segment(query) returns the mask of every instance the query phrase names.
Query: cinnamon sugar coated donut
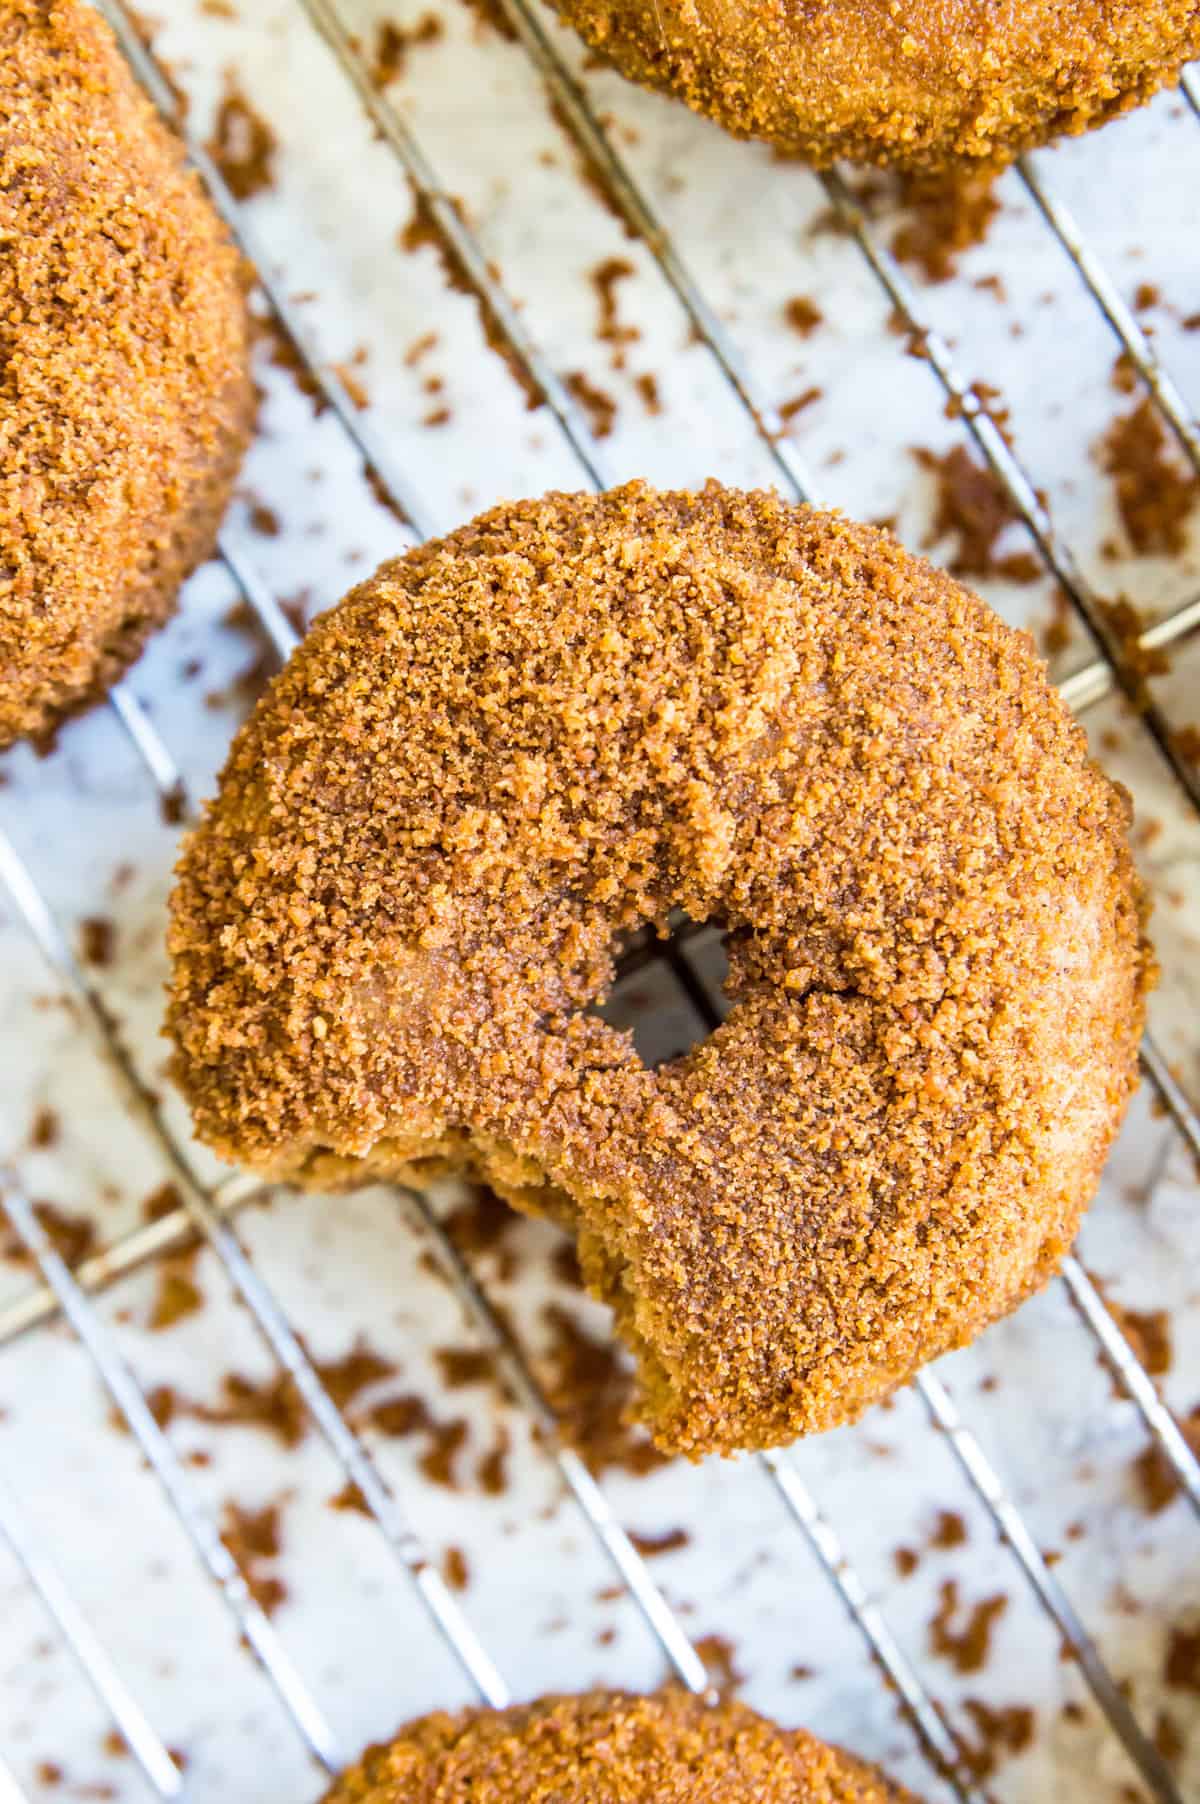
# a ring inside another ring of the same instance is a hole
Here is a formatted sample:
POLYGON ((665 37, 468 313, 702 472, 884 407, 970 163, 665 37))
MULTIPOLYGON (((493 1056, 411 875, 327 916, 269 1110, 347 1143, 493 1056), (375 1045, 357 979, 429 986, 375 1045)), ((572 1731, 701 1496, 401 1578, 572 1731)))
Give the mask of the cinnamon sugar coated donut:
POLYGON ((1078 134, 1141 102, 1177 79, 1183 64, 1200 54, 1200 0, 959 0, 707 0, 551 0, 559 14, 627 78, 674 94, 737 136, 763 138, 820 165, 838 157, 927 171, 967 163, 1000 165, 1062 133, 1078 134))
POLYGON ((391 1744, 372 1748, 329 1791, 324 1804, 916 1804, 915 1800, 868 1766, 800 1731, 784 1731, 739 1703, 710 1705, 674 1688, 651 1697, 599 1692, 577 1697, 552 1697, 502 1710, 473 1709, 454 1714, 439 1712, 410 1723, 391 1744))
POLYGON ((238 257, 175 144, 134 85, 107 26, 80 0, 0 0, 0 747, 23 735, 46 736, 62 716, 105 692, 169 612, 181 581, 210 551, 251 426, 253 399, 247 364, 247 319, 238 257))
POLYGON ((637 1411, 662 1447, 691 1454, 773 1444, 845 1421, 1046 1282, 1070 1243, 1134 1085, 1148 969, 1124 795, 1099 772, 1027 637, 884 533, 759 492, 660 493, 634 483, 600 497, 558 494, 506 506, 385 566, 319 621, 234 741, 217 797, 183 852, 172 909, 174 1067, 205 1142, 269 1176, 322 1186, 460 1171, 575 1229, 586 1282, 611 1305, 638 1365, 637 1411), (730 1016, 704 1043, 656 1070, 590 1008, 611 982, 618 938, 677 909, 728 933, 730 1016))

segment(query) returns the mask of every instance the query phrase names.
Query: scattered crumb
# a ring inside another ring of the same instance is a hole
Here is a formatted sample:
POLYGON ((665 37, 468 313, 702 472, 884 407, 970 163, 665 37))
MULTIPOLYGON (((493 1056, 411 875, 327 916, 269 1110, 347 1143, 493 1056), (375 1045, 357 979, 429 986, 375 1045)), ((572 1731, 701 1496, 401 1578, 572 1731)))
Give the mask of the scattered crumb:
POLYGON ((709 1634, 699 1639, 694 1645, 710 1679, 721 1696, 727 1696, 735 1691, 745 1677, 736 1664, 737 1645, 727 1637, 717 1634, 709 1634))
POLYGON ((995 175, 972 172, 964 174, 912 175, 900 178, 900 195, 908 216, 893 234, 891 248, 899 260, 918 266, 930 282, 941 283, 956 275, 958 254, 982 242, 1000 206, 995 191, 995 175))
POLYGON ((227 1501, 223 1506, 221 1540, 247 1580, 252 1596, 269 1617, 287 1600, 287 1589, 275 1573, 263 1568, 278 1558, 282 1548, 279 1504, 274 1502, 257 1511, 244 1509, 234 1501, 227 1501))
POLYGON ((971 1607, 963 1627, 955 1630, 951 1625, 961 1606, 958 1583, 953 1578, 942 1582, 939 1593, 939 1606, 929 1625, 929 1639, 932 1652, 947 1659, 961 1675, 983 1669, 989 1656, 993 1625, 1007 1608, 1007 1598, 1000 1594, 984 1599, 971 1607))
POLYGON ((640 1475, 667 1462, 642 1429, 623 1420, 632 1389, 632 1377, 623 1355, 609 1338, 593 1338, 571 1312, 558 1303, 550 1303, 542 1312, 552 1340, 545 1363, 544 1383, 551 1402, 559 1416, 564 1438, 581 1452, 595 1474, 615 1466, 640 1475))
POLYGON ((34 1203, 33 1211, 38 1221, 48 1236, 55 1251, 68 1267, 75 1268, 95 1250, 96 1232, 94 1223, 86 1216, 73 1214, 48 1201, 41 1200, 34 1203))
POLYGON ((218 108, 213 133, 206 146, 236 200, 245 201, 273 186, 277 138, 271 126, 259 115, 242 89, 234 72, 227 69, 223 96, 218 108))
POLYGON ((443 1558, 442 1571, 446 1583, 451 1590, 461 1592, 468 1588, 470 1581, 470 1568, 466 1556, 461 1548, 452 1545, 446 1548, 443 1558))
POLYGON ((1186 1689, 1200 1696, 1200 1624, 1193 1631, 1175 1627, 1169 1632, 1164 1660, 1163 1675, 1166 1684, 1177 1689, 1186 1689))
POLYGON ((1026 1705, 1014 1705, 995 1708, 978 1698, 966 1698, 964 1706, 974 1725, 978 1736, 977 1742, 964 1750, 966 1763, 973 1777, 980 1782, 993 1774, 1002 1760, 1019 1754, 1032 1744, 1036 1722, 1034 1710, 1026 1705))
POLYGON ((35 1112, 29 1132, 29 1146, 36 1150, 45 1150, 57 1145, 61 1131, 61 1123, 55 1110, 47 1105, 41 1105, 35 1112))
POLYGON ((103 916, 84 917, 79 923, 79 941, 81 957, 86 964, 100 968, 107 968, 112 964, 115 950, 115 925, 110 918, 103 916))
POLYGON ((592 432, 597 439, 603 439, 611 434, 617 411, 617 405, 612 396, 593 383, 583 370, 575 370, 567 374, 564 379, 567 390, 581 405, 587 413, 592 432))
POLYGON ((802 338, 808 338, 823 323, 824 317, 820 309, 809 296, 797 295, 788 300, 783 309, 784 318, 789 327, 802 338))
POLYGON ((1117 418, 1096 447, 1101 466, 1113 478, 1118 510, 1131 547, 1137 555, 1178 555, 1187 548, 1189 519, 1200 497, 1200 480, 1186 469, 1168 442, 1166 430, 1148 396, 1130 413, 1117 418))
POLYGON ((611 366, 615 371, 625 368, 627 346, 641 337, 638 327, 621 323, 617 296, 620 283, 636 276, 636 267, 628 259, 613 256, 596 265, 590 273, 590 279, 597 295, 598 311, 597 338, 611 347, 611 366))
POLYGON ((370 77, 375 86, 382 89, 399 78, 404 72, 410 50, 437 42, 445 34, 442 22, 433 12, 425 12, 412 27, 403 27, 391 21, 383 21, 377 29, 370 77))
POLYGON ((933 1530, 930 1536, 930 1547, 945 1550, 966 1544, 967 1539, 967 1531, 965 1522, 961 1515, 953 1511, 943 1510, 938 1513, 933 1530))
POLYGON ((195 1281, 194 1270, 199 1248, 194 1248, 188 1253, 162 1262, 158 1269, 158 1287, 147 1324, 150 1331, 160 1332, 172 1327, 182 1320, 198 1312, 203 1306, 204 1298, 195 1281))
POLYGON ((631 1531, 629 1537, 637 1552, 645 1558, 651 1558, 681 1549, 690 1543, 691 1537, 685 1529, 678 1527, 655 1534, 641 1534, 631 1531))
POLYGON ((936 508, 932 528, 924 543, 929 549, 948 537, 955 545, 947 566, 956 577, 986 578, 993 577, 1024 584, 1036 581, 1042 572, 1037 558, 1028 551, 998 557, 995 549, 1001 533, 1019 517, 991 470, 976 462, 964 446, 957 445, 941 455, 921 446, 912 451, 918 464, 933 475, 936 485, 936 508))

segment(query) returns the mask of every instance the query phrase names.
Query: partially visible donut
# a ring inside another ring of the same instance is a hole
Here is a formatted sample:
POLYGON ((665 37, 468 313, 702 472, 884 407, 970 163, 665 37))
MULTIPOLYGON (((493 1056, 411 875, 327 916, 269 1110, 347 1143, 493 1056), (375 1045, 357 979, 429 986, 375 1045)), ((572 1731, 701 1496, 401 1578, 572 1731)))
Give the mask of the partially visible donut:
POLYGON ((62 716, 105 692, 169 612, 182 579, 209 554, 251 427, 254 398, 247 365, 247 319, 239 258, 175 143, 138 92, 105 22, 83 0, 0 0, 0 747, 23 735, 46 736, 62 716))
POLYGON ((647 1697, 607 1692, 552 1697, 506 1709, 435 1713, 408 1724, 390 1744, 373 1747, 329 1791, 323 1804, 629 1804, 917 1804, 911 1797, 868 1766, 801 1731, 785 1731, 738 1702, 711 1706, 679 1689, 647 1697))
POLYGON ((964 0, 698 0, 551 0, 562 17, 629 79, 674 94, 739 137, 764 138, 819 165, 840 157, 927 172, 961 164, 1000 165, 1060 134, 1081 134, 1175 82, 1185 62, 1200 55, 1199 0, 964 0))
POLYGON ((692 1454, 772 1444, 852 1418, 940 1352, 963 1343, 1049 1278, 1072 1239, 1134 1084, 1147 969, 1124 797, 1095 766, 1031 645, 977 598, 881 532, 755 492, 658 493, 638 483, 601 496, 559 495, 502 507, 383 568, 320 620, 234 741, 216 800, 183 852, 172 908, 174 1066, 204 1141, 266 1174, 315 1186, 461 1170, 576 1229, 586 1281, 611 1304, 639 1365, 638 1411, 663 1447, 692 1454), (712 1037, 655 1071, 590 1007, 610 983, 619 936, 678 909, 727 930, 733 1010, 712 1037))

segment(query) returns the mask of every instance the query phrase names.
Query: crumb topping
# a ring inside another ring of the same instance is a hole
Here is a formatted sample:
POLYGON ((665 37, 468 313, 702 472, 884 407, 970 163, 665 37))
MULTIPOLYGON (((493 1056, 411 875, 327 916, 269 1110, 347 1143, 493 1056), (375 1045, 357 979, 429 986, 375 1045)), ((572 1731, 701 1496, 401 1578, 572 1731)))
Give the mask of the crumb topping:
POLYGON ((0 746, 21 735, 45 736, 62 714, 103 692, 167 614, 183 576, 208 554, 250 429, 253 401, 246 364, 247 330, 239 260, 177 146, 139 94, 105 23, 81 0, 0 0, 0 619, 0 746))
POLYGON ((800 1731, 785 1731, 743 1705, 726 1701, 715 1707, 674 1687, 649 1698, 608 1692, 552 1697, 498 1711, 483 1709, 435 1713, 409 1724, 390 1745, 373 1746, 330 1790, 324 1804, 500 1804, 915 1804, 910 1796, 862 1763, 800 1731))
POLYGON ((505 506, 387 565, 320 620, 234 741, 217 799, 184 850, 171 912, 173 1066, 206 1142, 268 1174, 318 1186, 457 1170, 574 1229, 587 1285, 611 1304, 638 1364, 637 1413, 668 1452, 771 1445, 854 1417, 938 1353, 962 1343, 1049 1278, 1074 1234, 1133 1086, 1150 962, 1127 839, 1128 799, 1100 773, 1032 647, 972 594, 879 531, 756 492, 659 493, 634 483, 603 496, 561 495, 505 506), (727 932, 731 1013, 707 1040, 655 1070, 593 1008, 611 982, 620 937, 677 909, 727 932))
POLYGON ((973 0, 925 0, 902 6, 895 0, 777 0, 750 7, 738 0, 553 0, 557 10, 591 46, 631 79, 672 93, 737 136, 763 138, 820 165, 839 157, 929 172, 963 163, 996 167, 1061 133, 1078 134, 1132 107, 1177 79, 1182 65, 1200 52, 1200 9, 1194 0, 1150 0, 1138 5, 1114 5, 1111 0, 1075 0, 1067 8, 1051 0, 973 0))

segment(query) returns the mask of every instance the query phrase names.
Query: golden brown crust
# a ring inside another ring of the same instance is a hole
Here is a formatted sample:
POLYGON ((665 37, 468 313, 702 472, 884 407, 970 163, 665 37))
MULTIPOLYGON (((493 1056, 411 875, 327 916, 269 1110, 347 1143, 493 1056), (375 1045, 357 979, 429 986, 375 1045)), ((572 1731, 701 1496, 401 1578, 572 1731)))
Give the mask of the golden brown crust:
POLYGON ((392 1743, 372 1748, 328 1792, 325 1804, 915 1804, 914 1800, 866 1765, 800 1731, 784 1731, 739 1703, 711 1705, 676 1688, 649 1697, 607 1692, 553 1697, 499 1711, 480 1709, 430 1715, 407 1725, 392 1743))
POLYGON ((269 1174, 318 1185, 459 1168, 486 1180, 516 1205, 575 1225, 587 1282, 613 1304, 639 1365, 639 1412, 663 1447, 692 1454, 775 1443, 846 1420, 1047 1281, 1073 1236, 1134 1083, 1147 967, 1123 796, 1096 768, 1032 647, 973 595, 878 531, 755 492, 658 493, 636 483, 601 497, 562 494, 504 507, 382 569, 321 619, 234 742, 217 799, 184 851, 172 907, 174 1065, 205 1141, 269 1174), (733 1011, 712 1037, 657 1072, 588 1007, 611 979, 614 937, 678 908, 728 929, 733 1011))
POLYGON ((1058 135, 1082 133, 1176 81, 1183 63, 1200 54, 1200 0, 951 0, 709 0, 551 0, 561 15, 628 78, 672 93, 738 136, 765 138, 820 165, 837 157, 927 171, 967 163, 1002 164, 1058 135))
POLYGON ((0 586, 0 746, 22 735, 45 736, 62 717, 105 691, 169 612, 183 577, 209 554, 251 426, 254 398, 247 365, 247 317, 238 256, 176 145, 136 89, 106 25, 82 0, 0 0, 0 586))

